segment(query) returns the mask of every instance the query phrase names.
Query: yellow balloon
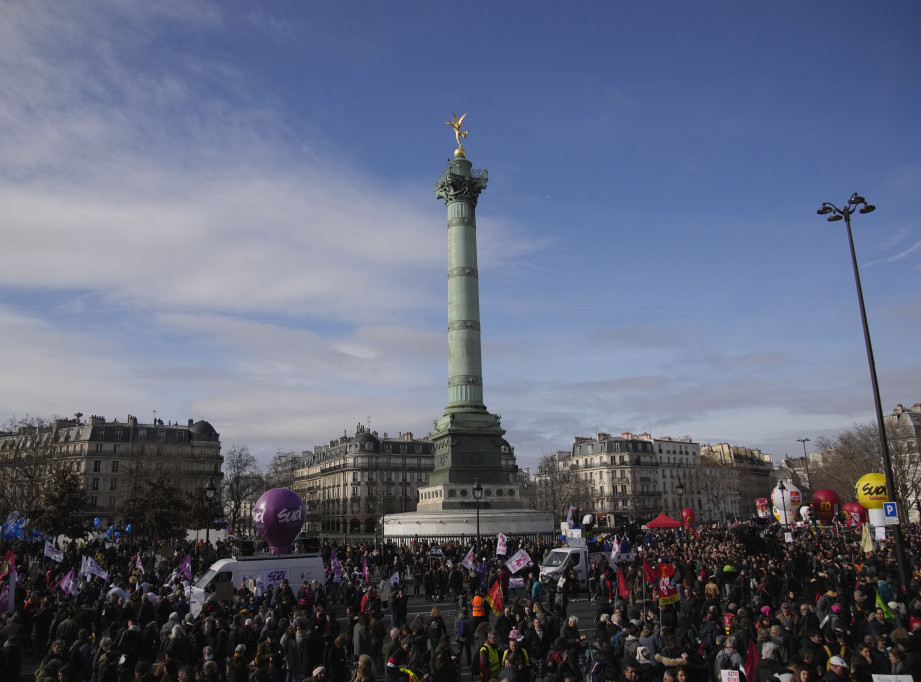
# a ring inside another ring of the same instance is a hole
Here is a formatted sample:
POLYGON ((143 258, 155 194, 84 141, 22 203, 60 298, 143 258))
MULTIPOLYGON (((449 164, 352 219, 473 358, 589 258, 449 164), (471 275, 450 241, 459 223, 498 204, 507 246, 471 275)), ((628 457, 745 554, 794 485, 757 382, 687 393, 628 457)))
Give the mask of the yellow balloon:
POLYGON ((855 486, 857 500, 865 509, 882 509, 883 503, 889 501, 884 474, 878 473, 868 473, 861 477, 858 481, 855 486))

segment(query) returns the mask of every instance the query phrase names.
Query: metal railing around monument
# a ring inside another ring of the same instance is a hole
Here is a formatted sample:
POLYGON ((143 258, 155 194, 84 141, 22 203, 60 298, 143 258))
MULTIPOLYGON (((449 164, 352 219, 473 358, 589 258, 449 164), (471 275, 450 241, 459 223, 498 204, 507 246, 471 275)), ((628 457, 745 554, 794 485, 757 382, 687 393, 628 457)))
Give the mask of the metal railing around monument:
MULTIPOLYGON (((468 534, 448 535, 427 535, 423 534, 409 535, 389 535, 383 536, 383 542, 387 544, 411 544, 415 542, 423 542, 442 545, 453 542, 458 543, 462 546, 466 546, 477 536, 468 534)), ((365 533, 346 534, 342 533, 320 533, 321 540, 335 543, 344 542, 352 545, 371 544, 376 545, 382 541, 382 536, 365 533)), ((527 542, 533 542, 539 540, 552 545, 556 542, 558 534, 551 532, 546 533, 529 533, 509 535, 510 542, 523 539, 527 542)), ((491 535, 481 534, 481 539, 496 539, 491 535)))

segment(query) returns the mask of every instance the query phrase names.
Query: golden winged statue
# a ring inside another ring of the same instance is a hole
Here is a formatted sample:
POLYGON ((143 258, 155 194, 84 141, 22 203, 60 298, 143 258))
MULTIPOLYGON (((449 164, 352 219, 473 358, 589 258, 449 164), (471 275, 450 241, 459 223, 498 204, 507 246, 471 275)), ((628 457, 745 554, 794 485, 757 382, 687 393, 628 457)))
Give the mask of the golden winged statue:
POLYGON ((468 113, 464 113, 458 120, 456 113, 452 112, 453 121, 445 121, 445 124, 454 128, 455 133, 458 146, 457 150, 455 152, 455 156, 466 157, 461 143, 461 138, 466 138, 468 133, 465 131, 461 131, 462 122, 468 113))

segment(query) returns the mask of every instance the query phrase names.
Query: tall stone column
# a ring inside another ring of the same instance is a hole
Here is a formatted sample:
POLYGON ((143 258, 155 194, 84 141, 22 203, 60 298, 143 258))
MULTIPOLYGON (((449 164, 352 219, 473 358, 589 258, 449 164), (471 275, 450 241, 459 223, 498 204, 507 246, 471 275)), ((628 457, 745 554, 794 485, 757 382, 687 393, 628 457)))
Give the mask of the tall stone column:
POLYGON ((472 171, 472 164, 464 158, 454 158, 435 187, 436 197, 444 199, 447 208, 448 264, 447 276, 448 280, 448 412, 463 411, 484 412, 481 350, 475 209, 480 194, 487 184, 487 171, 472 171))
MULTIPOLYGON (((483 388, 476 230, 476 208, 479 196, 486 186, 488 176, 485 170, 474 170, 460 147, 435 185, 436 197, 445 201, 447 212, 448 262, 448 402, 442 417, 436 421, 432 438, 435 445, 435 468, 430 480, 431 484, 472 484, 478 477, 482 483, 508 483, 509 475, 502 464, 502 452, 509 447, 504 440, 499 416, 488 412, 483 401, 483 388)), ((445 506, 450 506, 451 500, 445 500, 445 506)))

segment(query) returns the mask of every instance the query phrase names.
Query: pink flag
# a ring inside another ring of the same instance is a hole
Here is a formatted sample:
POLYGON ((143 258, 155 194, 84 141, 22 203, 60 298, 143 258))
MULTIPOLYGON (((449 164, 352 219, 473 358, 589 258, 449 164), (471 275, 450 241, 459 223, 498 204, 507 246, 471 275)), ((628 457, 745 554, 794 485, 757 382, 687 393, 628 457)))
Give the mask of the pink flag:
POLYGON ((145 570, 141 559, 140 553, 139 552, 136 556, 135 565, 138 570, 143 574, 145 574, 145 570))
POLYGON ((371 580, 370 579, 370 575, 367 557, 363 557, 363 576, 365 582, 370 584, 371 580))
POLYGON ((474 567, 474 559, 473 557, 475 548, 471 547, 464 559, 461 562, 463 566, 469 570, 472 570, 474 567))
POLYGON ((185 576, 187 580, 192 580, 191 562, 190 555, 187 554, 180 562, 178 565, 177 570, 185 576))
POLYGON ((503 555, 503 556, 507 554, 507 536, 501 533, 498 533, 497 538, 497 543, 496 554, 499 555, 503 555))
POLYGON ((527 552, 523 549, 520 549, 511 559, 509 559, 506 565, 509 571, 513 574, 519 571, 524 566, 532 562, 527 552))

